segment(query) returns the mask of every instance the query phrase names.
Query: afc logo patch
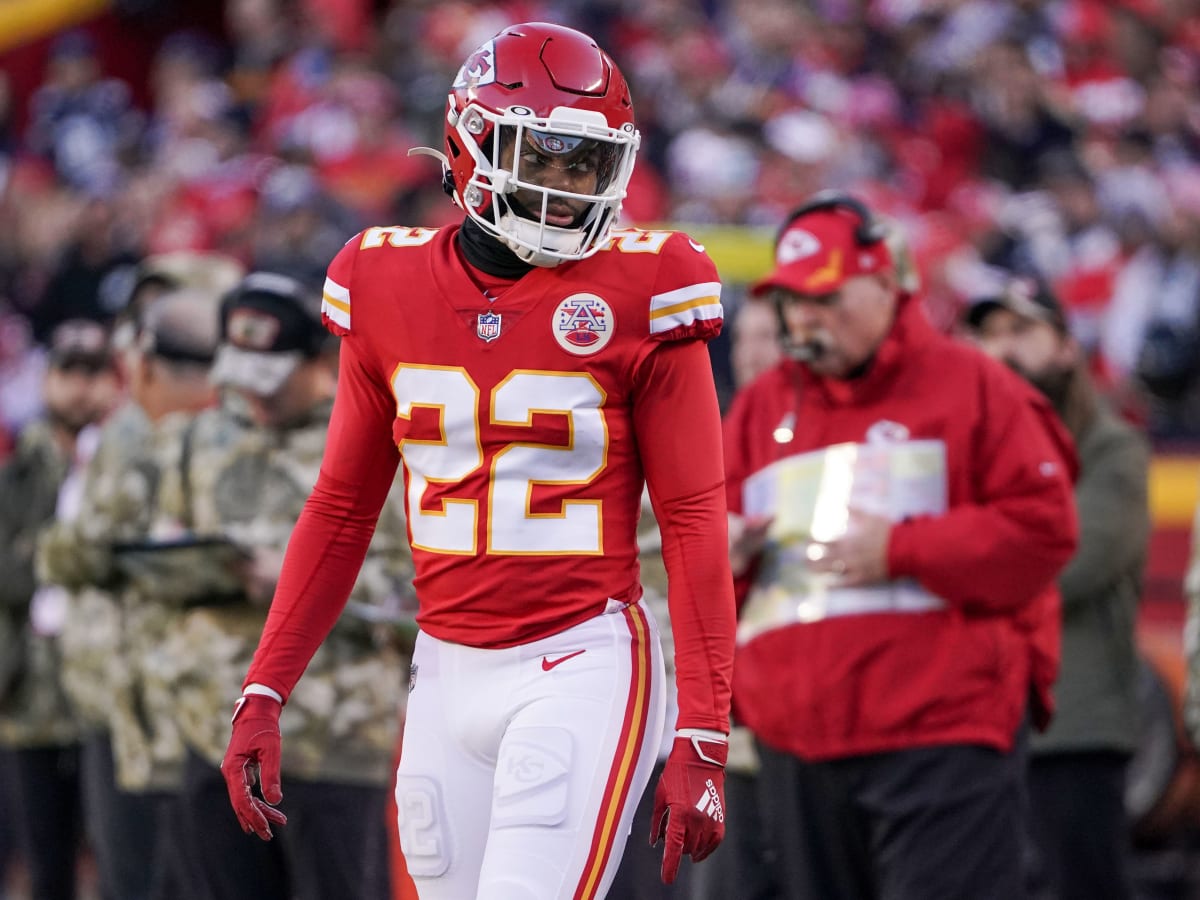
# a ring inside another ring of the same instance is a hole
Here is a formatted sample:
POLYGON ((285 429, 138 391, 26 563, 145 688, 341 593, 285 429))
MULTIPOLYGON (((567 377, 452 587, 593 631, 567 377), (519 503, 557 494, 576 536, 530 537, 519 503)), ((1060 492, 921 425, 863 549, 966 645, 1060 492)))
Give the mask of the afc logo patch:
POLYGON ((501 314, 492 312, 479 313, 477 319, 477 336, 482 340, 486 342, 490 342, 498 338, 501 332, 501 314))
POLYGON ((567 297, 558 304, 552 320, 552 331, 557 342, 565 350, 575 355, 591 355, 603 348, 611 339, 615 330, 615 322, 611 306, 596 294, 578 293, 567 297))

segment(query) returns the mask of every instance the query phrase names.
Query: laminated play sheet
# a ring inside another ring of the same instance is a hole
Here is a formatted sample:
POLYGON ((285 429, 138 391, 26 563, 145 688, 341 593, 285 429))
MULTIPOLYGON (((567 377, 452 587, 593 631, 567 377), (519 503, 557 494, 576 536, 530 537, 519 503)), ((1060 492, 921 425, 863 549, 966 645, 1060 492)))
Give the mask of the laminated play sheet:
POLYGON ((940 440, 922 440, 871 444, 844 443, 779 460, 748 478, 743 489, 743 505, 746 516, 774 516, 756 580, 741 614, 737 637, 742 643, 771 628, 837 616, 885 612, 916 612, 943 608, 945 603, 906 578, 878 585, 847 588, 839 586, 837 576, 812 570, 809 559, 820 552, 820 545, 843 536, 852 525, 852 510, 884 516, 895 523, 910 517, 943 513, 947 505, 945 446, 940 440))

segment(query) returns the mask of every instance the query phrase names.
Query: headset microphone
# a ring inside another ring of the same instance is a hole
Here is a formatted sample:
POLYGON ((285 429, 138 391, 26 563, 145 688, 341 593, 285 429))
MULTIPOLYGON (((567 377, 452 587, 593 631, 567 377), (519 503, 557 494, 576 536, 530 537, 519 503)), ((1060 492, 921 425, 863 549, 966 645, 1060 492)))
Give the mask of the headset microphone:
POLYGON ((788 342, 785 351, 790 358, 799 362, 811 362, 817 360, 826 353, 826 347, 822 342, 815 340, 810 340, 799 343, 788 342))

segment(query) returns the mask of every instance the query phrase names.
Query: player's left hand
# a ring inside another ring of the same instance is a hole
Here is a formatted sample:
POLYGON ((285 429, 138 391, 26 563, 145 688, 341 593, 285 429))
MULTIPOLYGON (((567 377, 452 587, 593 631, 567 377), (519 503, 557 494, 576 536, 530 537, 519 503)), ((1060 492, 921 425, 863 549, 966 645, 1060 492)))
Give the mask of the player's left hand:
POLYGON ((721 735, 719 739, 698 735, 676 737, 656 790, 650 841, 652 847, 666 836, 661 874, 663 882, 669 884, 674 881, 683 855, 690 855, 694 863, 703 860, 718 846, 724 836, 724 768, 728 755, 728 744, 721 735))
POLYGON ((238 699, 232 719, 233 729, 229 745, 221 765, 232 805, 241 826, 246 833, 254 833, 264 840, 272 839, 271 824, 282 825, 287 823, 287 817, 273 806, 282 800, 280 777, 281 739, 279 725, 281 703, 272 697, 251 693, 238 699), (257 776, 266 802, 252 793, 257 776))

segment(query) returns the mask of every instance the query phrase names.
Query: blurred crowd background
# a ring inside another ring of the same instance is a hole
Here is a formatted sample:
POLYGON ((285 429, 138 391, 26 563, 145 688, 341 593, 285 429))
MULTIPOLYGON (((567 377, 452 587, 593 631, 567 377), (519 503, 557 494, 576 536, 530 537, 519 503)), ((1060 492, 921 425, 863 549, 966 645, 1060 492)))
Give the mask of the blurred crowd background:
MULTIPOLYGON (((150 261, 186 251, 231 257, 243 269, 285 272, 319 287, 326 265, 346 239, 370 224, 441 225, 461 218, 441 189, 439 166, 412 147, 441 147, 446 90, 469 52, 511 22, 543 19, 582 28, 614 56, 630 82, 643 143, 625 211, 626 225, 684 228, 704 241, 721 271, 728 319, 738 314, 746 284, 767 271, 774 230, 800 201, 824 187, 848 190, 901 227, 910 247, 925 304, 935 324, 951 331, 971 299, 993 293, 1002 273, 1023 272, 1043 279, 1060 299, 1102 390, 1152 437, 1160 454, 1189 453, 1157 468, 1174 488, 1151 496, 1159 529, 1152 545, 1145 594, 1140 623, 1141 649, 1181 678, 1181 586, 1197 486, 1195 455, 1200 448, 1200 0, 471 0, 8 0, 0 5, 0 460, 11 454, 19 434, 41 415, 51 336, 62 323, 91 318, 109 326, 122 317, 150 261)), ((1133 805, 1155 813, 1139 820, 1159 843, 1184 819, 1189 832, 1141 867, 1145 881, 1200 883, 1200 764, 1181 740, 1167 698, 1151 753, 1135 761, 1133 805)), ((726 399, 739 381, 728 335, 713 344, 717 381, 726 399)), ((774 346, 773 322, 766 321, 762 340, 774 346)))
MULTIPOLYGON (((118 0, 108 3, 49 0, 41 11, 62 9, 63 28, 26 38, 0 24, 0 290, 0 449, 37 413, 42 344, 56 323, 81 316, 111 321, 127 301, 136 265, 145 256, 178 250, 220 251, 246 264, 318 279, 338 246, 365 224, 437 224, 457 220, 432 159, 406 155, 412 146, 440 146, 446 89, 465 55, 508 22, 543 19, 581 27, 613 54, 631 82, 643 145, 625 213, 628 224, 741 229, 717 263, 728 265, 726 302, 736 307, 738 253, 759 251, 764 268, 772 229, 798 201, 823 186, 848 188, 904 226, 933 319, 949 328, 972 293, 984 291, 993 265, 1038 274, 1059 294, 1107 392, 1160 442, 1200 437, 1200 6, 1196 0, 526 0, 498 3, 463 0, 118 0)), ((729 386, 728 365, 718 358, 717 373, 729 386)))

